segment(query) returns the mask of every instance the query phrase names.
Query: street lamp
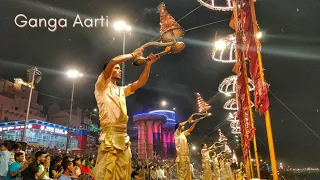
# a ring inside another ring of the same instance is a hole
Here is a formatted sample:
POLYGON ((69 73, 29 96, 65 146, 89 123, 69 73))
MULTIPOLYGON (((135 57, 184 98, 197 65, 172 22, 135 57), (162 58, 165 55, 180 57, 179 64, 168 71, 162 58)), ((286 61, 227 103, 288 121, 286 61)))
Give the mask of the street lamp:
POLYGON ((166 106, 167 104, 167 102, 166 101, 162 101, 161 104, 162 106, 166 106))
MULTIPOLYGON (((125 54, 125 49, 126 37, 125 39, 126 35, 126 32, 130 32, 132 28, 131 27, 130 25, 126 24, 126 22, 122 21, 118 21, 114 23, 114 29, 118 31, 123 32, 123 54, 125 54)), ((125 76, 125 62, 123 62, 122 65, 122 86, 124 86, 125 76)))
POLYGON ((74 70, 70 70, 67 72, 67 76, 73 80, 72 82, 72 86, 71 101, 70 107, 69 118, 67 125, 68 125, 67 134, 67 138, 66 151, 68 152, 69 145, 69 141, 70 135, 69 137, 70 131, 70 124, 72 116, 73 103, 74 95, 75 80, 78 78, 83 76, 83 74, 78 72, 79 71, 74 70))
MULTIPOLYGON (((24 142, 25 142, 26 139, 27 123, 29 116, 30 107, 32 95, 32 92, 34 87, 34 83, 38 83, 37 84, 40 82, 42 74, 37 67, 33 67, 29 69, 28 68, 27 72, 30 78, 31 76, 31 78, 30 89, 29 99, 28 101, 27 112, 24 125, 24 131, 21 137, 21 141, 24 142), (34 76, 38 75, 37 76, 37 77, 34 76)), ((30 79, 29 77, 29 81, 30 81, 30 79)))
POLYGON ((96 113, 98 111, 97 108, 93 109, 93 112, 92 111, 90 111, 90 116, 89 119, 91 120, 91 118, 93 114, 94 116, 96 116, 94 113, 96 113), (93 113, 93 112, 95 112, 93 113))

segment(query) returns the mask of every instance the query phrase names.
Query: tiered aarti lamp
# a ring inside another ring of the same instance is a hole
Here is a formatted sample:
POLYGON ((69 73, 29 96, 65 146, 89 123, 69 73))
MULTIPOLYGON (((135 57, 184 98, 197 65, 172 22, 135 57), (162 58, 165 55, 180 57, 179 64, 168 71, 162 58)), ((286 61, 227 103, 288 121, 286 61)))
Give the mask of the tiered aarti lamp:
POLYGON ((225 136, 221 131, 221 129, 218 130, 219 134, 219 142, 223 143, 227 143, 227 139, 228 140, 225 136))
POLYGON ((199 93, 196 93, 197 98, 197 102, 199 110, 199 113, 207 113, 207 111, 212 107, 206 102, 205 102, 199 93))
MULTIPOLYGON (((160 3, 162 4, 158 5, 158 9, 160 14, 160 26, 161 41, 159 42, 149 42, 140 47, 144 49, 149 46, 166 46, 165 50, 161 52, 156 54, 158 56, 162 56, 168 54, 181 52, 185 47, 185 45, 183 42, 179 41, 184 35, 184 30, 175 20, 169 13, 166 9, 166 7, 164 3, 160 3)), ((148 60, 149 59, 141 56, 136 58, 135 58, 133 62, 133 65, 138 66, 145 64, 148 60)))
POLYGON ((160 13, 160 26, 161 40, 167 42, 169 42, 176 41, 184 36, 184 30, 175 20, 169 13, 166 9, 166 7, 164 3, 160 3, 162 4, 158 5, 158 9, 160 13))

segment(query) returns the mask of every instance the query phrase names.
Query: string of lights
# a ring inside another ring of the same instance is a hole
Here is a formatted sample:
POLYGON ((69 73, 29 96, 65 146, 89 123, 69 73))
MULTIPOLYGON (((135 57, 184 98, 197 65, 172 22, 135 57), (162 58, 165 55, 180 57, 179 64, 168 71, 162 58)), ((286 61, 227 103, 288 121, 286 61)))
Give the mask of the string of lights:
POLYGON ((276 98, 289 112, 293 115, 307 128, 320 140, 320 136, 313 130, 301 119, 288 107, 273 93, 271 92, 273 91, 269 90, 270 94, 276 98))

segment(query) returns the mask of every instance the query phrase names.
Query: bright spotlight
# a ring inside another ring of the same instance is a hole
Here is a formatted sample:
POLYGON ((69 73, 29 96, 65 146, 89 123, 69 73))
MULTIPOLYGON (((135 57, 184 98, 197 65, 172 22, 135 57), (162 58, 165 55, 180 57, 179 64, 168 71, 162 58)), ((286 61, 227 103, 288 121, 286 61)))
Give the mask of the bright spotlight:
POLYGON ((131 29, 132 29, 130 25, 126 24, 126 22, 122 21, 118 21, 114 23, 114 27, 117 31, 121 31, 126 30, 127 31, 131 31, 131 29))
POLYGON ((81 77, 82 75, 82 74, 75 70, 69 70, 67 73, 68 77, 73 78, 81 77))
POLYGON ((226 96, 230 97, 232 95, 229 93, 225 93, 226 96))
POLYGON ((123 21, 118 21, 114 23, 114 28, 117 30, 121 30, 126 29, 127 26, 125 22, 123 21))
POLYGON ((215 44, 215 48, 218 50, 224 50, 226 47, 227 46, 224 40, 218 40, 220 41, 216 41, 215 44))
POLYGON ((127 31, 131 31, 132 27, 131 29, 131 26, 127 25, 126 29, 127 31))
POLYGON ((256 36, 258 39, 262 38, 263 34, 262 32, 258 32, 256 35, 256 36))
POLYGON ((161 104, 162 106, 166 106, 167 104, 167 102, 166 101, 162 101, 161 104))
POLYGON ((192 146, 192 149, 195 150, 196 150, 196 146, 192 146))
POLYGON ((176 109, 174 106, 173 110, 175 111, 176 109))

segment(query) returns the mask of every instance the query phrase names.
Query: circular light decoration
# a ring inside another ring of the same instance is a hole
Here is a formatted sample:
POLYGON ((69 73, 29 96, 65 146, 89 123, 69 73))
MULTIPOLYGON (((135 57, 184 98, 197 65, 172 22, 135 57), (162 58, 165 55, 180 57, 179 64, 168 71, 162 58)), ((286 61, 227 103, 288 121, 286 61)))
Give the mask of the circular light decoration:
POLYGON ((213 49, 212 58, 215 61, 225 63, 234 63, 236 62, 234 50, 235 50, 236 42, 236 38, 235 34, 231 34, 226 37, 215 42, 214 45, 213 49))
POLYGON ((232 11, 233 9, 232 3, 231 0, 205 0, 207 1, 203 0, 197 0, 200 4, 210 9, 218 11, 232 11))
MULTIPOLYGON (((236 98, 233 98, 229 100, 224 104, 224 109, 229 110, 234 110, 232 111, 237 110, 238 110, 238 106, 236 98)), ((251 103, 251 107, 255 106, 254 105, 252 101, 250 101, 251 103)))
POLYGON ((230 127, 233 128, 239 128, 240 126, 239 125, 239 121, 231 121, 230 123, 230 127))
POLYGON ((235 121, 237 117, 237 111, 233 111, 235 112, 229 112, 229 114, 227 118, 228 121, 235 121))
POLYGON ((240 132, 240 127, 239 120, 232 120, 230 124, 231 129, 231 133, 234 134, 240 134, 241 130, 240 132))
MULTIPOLYGON (((236 93, 237 81, 237 75, 233 75, 231 76, 230 76, 226 78, 222 81, 223 82, 219 84, 218 91, 221 93, 228 94, 232 94, 236 93)), ((254 83, 249 77, 248 79, 249 91, 250 91, 254 90, 255 86, 254 87, 254 83)))
POLYGON ((232 129, 231 132, 233 134, 240 134, 241 133, 240 128, 235 128, 237 129, 232 129))

